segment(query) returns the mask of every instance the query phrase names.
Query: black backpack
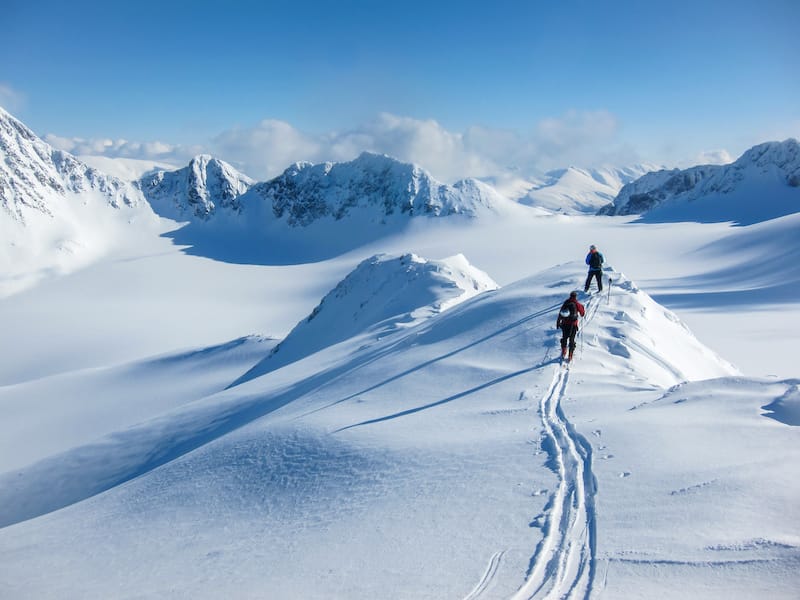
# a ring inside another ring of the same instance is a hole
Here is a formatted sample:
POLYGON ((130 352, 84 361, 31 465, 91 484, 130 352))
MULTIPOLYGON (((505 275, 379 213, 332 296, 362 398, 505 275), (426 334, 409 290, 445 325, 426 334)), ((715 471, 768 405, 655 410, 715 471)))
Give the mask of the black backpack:
POLYGON ((568 298, 563 304, 560 311, 560 314, 564 320, 574 321, 577 319, 578 313, 577 306, 574 300, 568 298), (569 314, 568 316, 563 316, 566 310, 569 314))
POLYGON ((603 261, 602 255, 598 252, 594 252, 591 256, 589 261, 589 265, 592 269, 597 270, 601 268, 603 261))

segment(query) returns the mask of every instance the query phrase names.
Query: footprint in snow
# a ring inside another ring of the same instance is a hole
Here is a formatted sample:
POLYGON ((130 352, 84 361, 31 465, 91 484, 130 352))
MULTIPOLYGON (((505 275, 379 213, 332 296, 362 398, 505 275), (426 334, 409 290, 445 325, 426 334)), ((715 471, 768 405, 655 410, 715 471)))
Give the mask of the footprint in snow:
POLYGON ((626 478, 630 476, 631 474, 631 472, 625 471, 619 474, 620 479, 621 478, 626 478))

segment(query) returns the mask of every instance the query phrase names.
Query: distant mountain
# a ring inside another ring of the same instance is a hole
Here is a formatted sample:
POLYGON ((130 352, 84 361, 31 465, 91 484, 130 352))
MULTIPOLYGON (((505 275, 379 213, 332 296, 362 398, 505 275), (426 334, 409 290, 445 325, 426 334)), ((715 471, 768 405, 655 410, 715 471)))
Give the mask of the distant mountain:
POLYGON ((729 220, 750 223, 800 211, 800 145, 794 138, 781 142, 767 142, 751 148, 733 163, 726 165, 702 165, 683 170, 664 170, 648 174, 625 186, 612 203, 602 208, 597 214, 612 215, 646 214, 654 219, 693 219, 724 221, 729 220))
POLYGON ((645 164, 626 167, 610 167, 587 169, 572 166, 568 168, 548 172, 542 180, 532 182, 532 187, 519 197, 518 201, 522 204, 541 207, 554 212, 562 212, 570 214, 593 214, 615 198, 623 186, 641 177, 647 173, 658 170, 657 166, 645 164))
POLYGON ((199 155, 192 159, 187 167, 173 171, 160 170, 140 178, 139 184, 143 193, 155 211, 159 215, 177 220, 184 220, 191 217, 207 220, 220 210, 237 213, 242 209, 238 199, 256 182, 235 169, 229 164, 208 155, 199 155))
POLYGON ((358 335, 367 334, 374 340, 392 331, 412 326, 422 319, 433 316, 482 292, 497 289, 498 285, 485 273, 471 265, 462 254, 442 260, 427 260, 413 254, 395 256, 385 255, 374 256, 363 261, 332 290, 327 294, 309 316, 296 325, 284 340, 275 347, 269 356, 233 384, 242 383, 310 355, 322 349, 358 335))
POLYGON ((34 214, 52 216, 57 209, 55 204, 62 202, 72 195, 92 193, 113 208, 139 206, 142 202, 141 195, 134 185, 103 173, 87 165, 68 153, 55 149, 37 136, 27 127, 0 107, 0 208, 18 222, 24 223, 34 214))
POLYGON ((321 219, 339 220, 354 213, 369 214, 374 220, 383 221, 395 217, 424 215, 438 217, 457 215, 475 216, 484 212, 496 212, 511 208, 514 204, 489 186, 474 179, 465 179, 451 186, 438 182, 420 166, 401 162, 389 157, 365 152, 351 162, 314 164, 303 162, 292 165, 281 175, 267 182, 254 185, 251 192, 269 204, 275 217, 294 227, 308 225, 321 219))

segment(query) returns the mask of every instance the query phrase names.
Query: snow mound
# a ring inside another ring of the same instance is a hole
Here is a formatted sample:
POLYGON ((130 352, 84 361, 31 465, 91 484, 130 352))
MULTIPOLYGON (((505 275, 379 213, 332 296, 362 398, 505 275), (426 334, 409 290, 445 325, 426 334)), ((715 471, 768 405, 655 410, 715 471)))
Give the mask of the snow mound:
POLYGON ((239 199, 255 182, 228 164, 209 155, 199 155, 192 159, 187 167, 174 171, 158 171, 144 177, 138 182, 145 196, 155 211, 162 216, 178 220, 193 218, 206 221, 218 210, 237 213, 242 209, 239 199))
POLYGON ((237 385, 310 355, 322 349, 357 336, 377 338, 397 329, 410 327, 422 320, 442 312, 482 292, 497 289, 498 285, 485 273, 471 265, 462 254, 441 260, 427 260, 414 254, 395 256, 380 254, 364 260, 331 291, 327 294, 309 316, 298 324, 279 345, 274 348, 271 354, 233 384, 237 385))
POLYGON ((440 183, 419 166, 400 162, 387 156, 365 152, 351 162, 314 164, 302 162, 293 165, 273 180, 255 185, 252 191, 270 205, 275 218, 283 219, 292 227, 305 226, 323 218, 339 220, 355 212, 371 211, 379 221, 390 217, 423 215, 434 216, 464 215, 473 217, 484 211, 497 211, 515 204, 487 185, 473 179, 467 179, 450 186, 440 183))
POLYGON ((737 221, 746 225, 790 214, 800 210, 800 143, 793 138, 782 142, 768 142, 751 148, 732 164, 696 166, 685 170, 664 170, 648 174, 623 187, 614 201, 600 210, 598 214, 615 215, 648 214, 648 220, 663 221, 688 220, 715 221, 737 221))

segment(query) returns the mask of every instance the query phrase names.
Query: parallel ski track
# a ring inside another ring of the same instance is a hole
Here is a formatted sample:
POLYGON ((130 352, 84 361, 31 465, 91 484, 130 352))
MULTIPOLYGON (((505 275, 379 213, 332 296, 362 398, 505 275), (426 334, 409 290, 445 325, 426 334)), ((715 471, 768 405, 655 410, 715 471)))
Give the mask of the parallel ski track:
POLYGON ((499 551, 492 556, 485 572, 480 581, 467 597, 463 600, 476 600, 488 590, 499 568, 501 560, 506 551, 499 551))
MULTIPOLYGON (((549 500, 543 538, 536 550, 525 582, 513 597, 514 600, 533 599, 590 599, 594 590, 596 571, 596 546, 597 538, 595 498, 597 486, 592 470, 592 449, 590 443, 576 431, 564 414, 561 405, 569 380, 569 370, 556 366, 556 371, 547 392, 541 399, 539 410, 550 452, 557 467, 558 487, 549 500)), ((600 298, 592 299, 596 301, 587 304, 587 317, 584 321, 584 328, 597 311, 600 298)))

